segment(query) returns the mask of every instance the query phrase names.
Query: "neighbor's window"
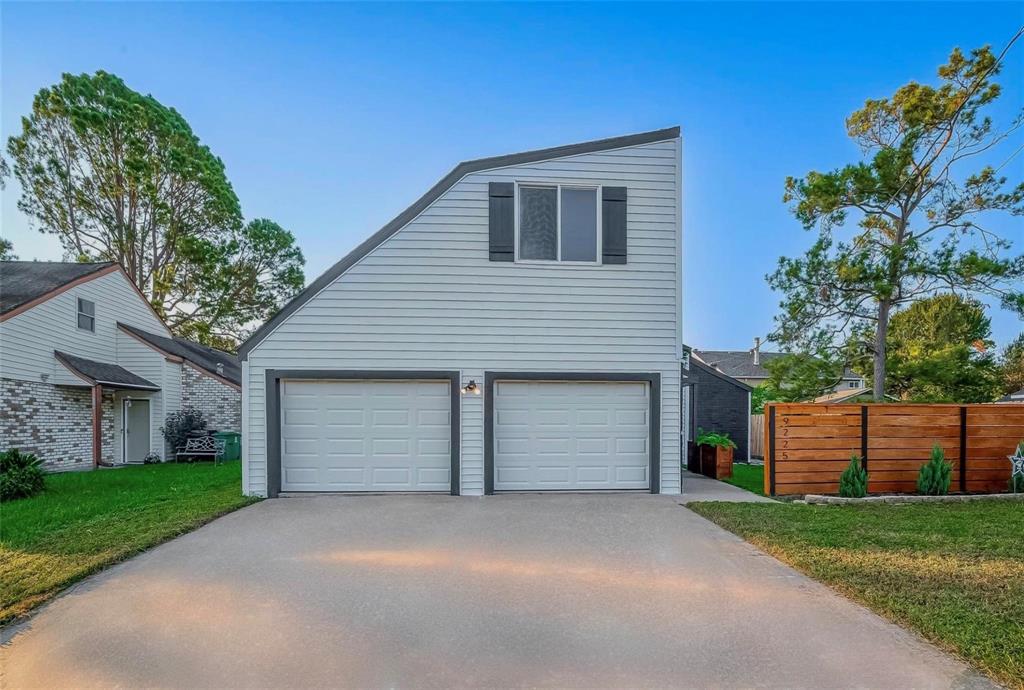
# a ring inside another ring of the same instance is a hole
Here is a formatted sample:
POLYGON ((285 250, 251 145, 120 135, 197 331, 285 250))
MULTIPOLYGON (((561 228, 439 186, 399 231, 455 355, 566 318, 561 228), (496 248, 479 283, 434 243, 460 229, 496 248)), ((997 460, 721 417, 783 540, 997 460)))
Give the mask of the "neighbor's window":
POLYGON ((535 186, 521 185, 519 190, 518 255, 519 260, 578 262, 598 262, 598 189, 564 186, 535 186))
POLYGON ((849 388, 854 389, 859 387, 859 386, 858 382, 854 381, 850 381, 852 382, 849 382, 849 388))
POLYGON ((77 324, 79 329, 86 330, 91 332, 95 332, 95 306, 93 302, 78 297, 77 304, 77 324))

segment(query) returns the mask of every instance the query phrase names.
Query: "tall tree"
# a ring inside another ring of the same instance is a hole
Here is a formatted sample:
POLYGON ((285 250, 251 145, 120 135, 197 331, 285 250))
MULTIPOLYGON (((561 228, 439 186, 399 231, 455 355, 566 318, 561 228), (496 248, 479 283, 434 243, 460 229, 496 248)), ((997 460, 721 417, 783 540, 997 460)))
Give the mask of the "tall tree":
POLYGON ((872 337, 856 344, 871 355, 875 399, 881 401, 885 393, 887 337, 891 315, 901 306, 944 289, 963 295, 978 294, 996 296, 1004 306, 1024 315, 1024 296, 1019 289, 1024 272, 1024 257, 1010 254, 1011 243, 981 222, 990 212, 1024 213, 1024 184, 1009 188, 998 167, 986 166, 964 176, 960 170, 977 157, 987 154, 1022 125, 1021 115, 1006 129, 998 130, 982 110, 998 98, 1002 89, 992 79, 999 73, 1003 56, 1020 36, 1023 28, 998 57, 986 46, 966 55, 956 48, 938 71, 938 87, 912 82, 898 89, 892 97, 869 101, 845 121, 848 134, 860 147, 866 159, 830 172, 810 172, 803 178, 787 178, 784 199, 807 230, 817 229, 817 240, 802 258, 781 258, 777 270, 768 277, 769 284, 784 295, 772 338, 793 349, 821 353, 848 348, 854 335, 868 331, 872 337), (837 236, 850 216, 857 218, 856 229, 845 238, 837 236))
POLYGON ((821 357, 805 353, 787 353, 765 361, 765 368, 769 374, 768 379, 762 385, 766 399, 784 402, 800 402, 810 400, 833 390, 843 377, 844 366, 837 358, 821 357))
POLYGON ((181 115, 150 96, 135 92, 116 76, 101 71, 91 75, 64 75, 60 83, 40 91, 34 99, 31 114, 22 119, 22 132, 8 140, 7 149, 23 192, 17 206, 38 224, 40 230, 58 236, 67 255, 86 260, 116 260, 176 332, 204 337, 215 332, 232 341, 241 337, 243 324, 269 316, 283 299, 302 287, 302 257, 289 233, 282 231, 272 237, 243 228, 239 202, 226 176, 223 163, 197 138, 181 115), (231 275, 259 281, 230 292, 230 298, 215 307, 217 279, 231 275), (255 255, 281 269, 247 272, 246 265, 255 255))
POLYGON ((998 371, 991 331, 991 323, 982 304, 976 300, 963 298, 953 294, 944 294, 917 301, 892 317, 887 338, 887 390, 901 399, 920 402, 992 402, 998 389, 998 371))
POLYGON ((1024 389, 1024 333, 1020 333, 1016 339, 1012 341, 1003 349, 1000 359, 1000 394, 1010 394, 1024 389))

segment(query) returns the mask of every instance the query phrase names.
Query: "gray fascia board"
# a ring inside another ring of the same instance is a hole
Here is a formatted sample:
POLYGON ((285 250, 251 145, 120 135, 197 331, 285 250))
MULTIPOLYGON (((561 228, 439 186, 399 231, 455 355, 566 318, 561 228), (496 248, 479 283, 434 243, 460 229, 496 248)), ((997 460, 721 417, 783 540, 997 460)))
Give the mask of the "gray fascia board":
POLYGON ((751 386, 711 367, 696 359, 691 359, 691 367, 695 365, 700 369, 724 381, 749 392, 753 390, 751 386))
POLYGON ((417 216, 465 175, 486 170, 539 161, 670 140, 680 137, 680 128, 677 126, 659 130, 568 145, 485 158, 463 162, 458 165, 415 202, 382 228, 361 243, 352 251, 300 292, 276 314, 256 330, 238 349, 239 361, 246 360, 250 351, 283 321, 352 266, 388 239, 417 216))

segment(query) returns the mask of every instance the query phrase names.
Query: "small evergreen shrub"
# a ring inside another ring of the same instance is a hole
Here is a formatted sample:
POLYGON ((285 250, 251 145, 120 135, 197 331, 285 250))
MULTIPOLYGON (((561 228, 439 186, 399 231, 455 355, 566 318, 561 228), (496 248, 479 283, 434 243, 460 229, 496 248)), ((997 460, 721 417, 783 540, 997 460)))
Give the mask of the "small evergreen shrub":
POLYGON ((5 501, 33 496, 43 490, 45 486, 45 474, 37 457, 29 453, 23 453, 16 449, 10 449, 0 453, 0 501, 5 501))
POLYGON ((698 433, 696 440, 696 445, 704 445, 735 449, 737 446, 730 438, 727 433, 709 432, 705 432, 698 427, 698 433))
POLYGON ((944 452, 938 444, 933 446, 930 460, 920 468, 917 484, 919 493, 927 495, 948 495, 950 485, 952 465, 945 460, 944 452))
POLYGON ((868 471, 862 467, 860 456, 853 455, 847 467, 840 476, 839 489, 839 493, 841 497, 853 498, 859 498, 863 497, 867 494, 868 478, 868 471))
POLYGON ((173 450, 177 450, 184 447, 191 432, 205 430, 208 424, 202 412, 191 407, 188 407, 168 414, 161 431, 173 450))

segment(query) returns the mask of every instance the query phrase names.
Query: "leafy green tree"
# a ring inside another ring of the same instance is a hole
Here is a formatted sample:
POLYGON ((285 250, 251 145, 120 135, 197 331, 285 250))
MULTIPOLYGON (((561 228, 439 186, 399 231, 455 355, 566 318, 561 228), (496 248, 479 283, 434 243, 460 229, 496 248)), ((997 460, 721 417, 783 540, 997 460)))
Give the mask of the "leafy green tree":
POLYGON ((10 240, 0 237, 0 261, 13 261, 19 259, 13 252, 13 244, 10 240))
POLYGON ((770 400, 784 402, 798 402, 812 399, 831 391, 841 380, 844 369, 842 362, 837 360, 804 353, 788 353, 766 361, 764 366, 770 375, 762 386, 765 390, 764 395, 770 400))
POLYGON ((766 385, 763 384, 755 386, 751 392, 751 414, 764 414, 764 406, 766 403, 776 401, 773 390, 766 385))
POLYGON ((887 341, 887 390, 901 399, 919 402, 991 402, 997 395, 999 374, 991 332, 991 324, 983 305, 976 300, 952 294, 944 294, 918 301, 892 316, 887 341))
POLYGON ((63 75, 61 82, 36 94, 31 113, 22 119, 22 131, 6 143, 14 174, 23 189, 18 205, 45 232, 58 236, 67 255, 84 259, 117 261, 175 332, 208 338, 215 334, 235 342, 245 323, 270 316, 281 300, 302 288, 302 258, 288 232, 267 233, 243 227, 239 202, 226 176, 223 163, 196 136, 180 114, 149 96, 135 92, 116 76, 101 71, 91 75, 63 75), (220 289, 218 278, 258 280, 234 290, 220 289), (276 249, 272 270, 262 268, 276 249), (218 294, 225 299, 215 304, 218 294))
POLYGON ((768 282, 784 296, 773 339, 794 350, 810 352, 839 351, 853 344, 871 355, 874 386, 874 398, 881 401, 885 393, 888 333, 891 316, 901 306, 946 288, 960 293, 993 295, 1006 307, 1024 315, 1021 281, 1024 276, 1024 256, 1010 256, 1011 242, 981 223, 992 212, 1024 213, 1024 184, 1010 188, 998 167, 986 166, 964 176, 961 168, 998 145, 1022 124, 1021 116, 1006 130, 997 130, 982 110, 998 98, 1002 89, 993 79, 999 72, 1002 58, 1024 30, 1020 31, 998 58, 987 46, 965 55, 957 48, 938 70, 938 87, 912 82, 898 89, 891 98, 870 99, 846 120, 847 132, 862 150, 865 160, 828 172, 811 172, 802 178, 787 178, 784 199, 807 230, 817 229, 817 239, 802 258, 782 258, 768 282), (840 236, 849 218, 856 218, 856 230, 840 236), (853 340, 866 331, 871 336, 861 343, 853 340))
POLYGON ((1002 352, 999 366, 1000 388, 999 392, 1004 395, 1024 389, 1024 333, 1021 333, 1018 337, 1006 346, 1002 352))

